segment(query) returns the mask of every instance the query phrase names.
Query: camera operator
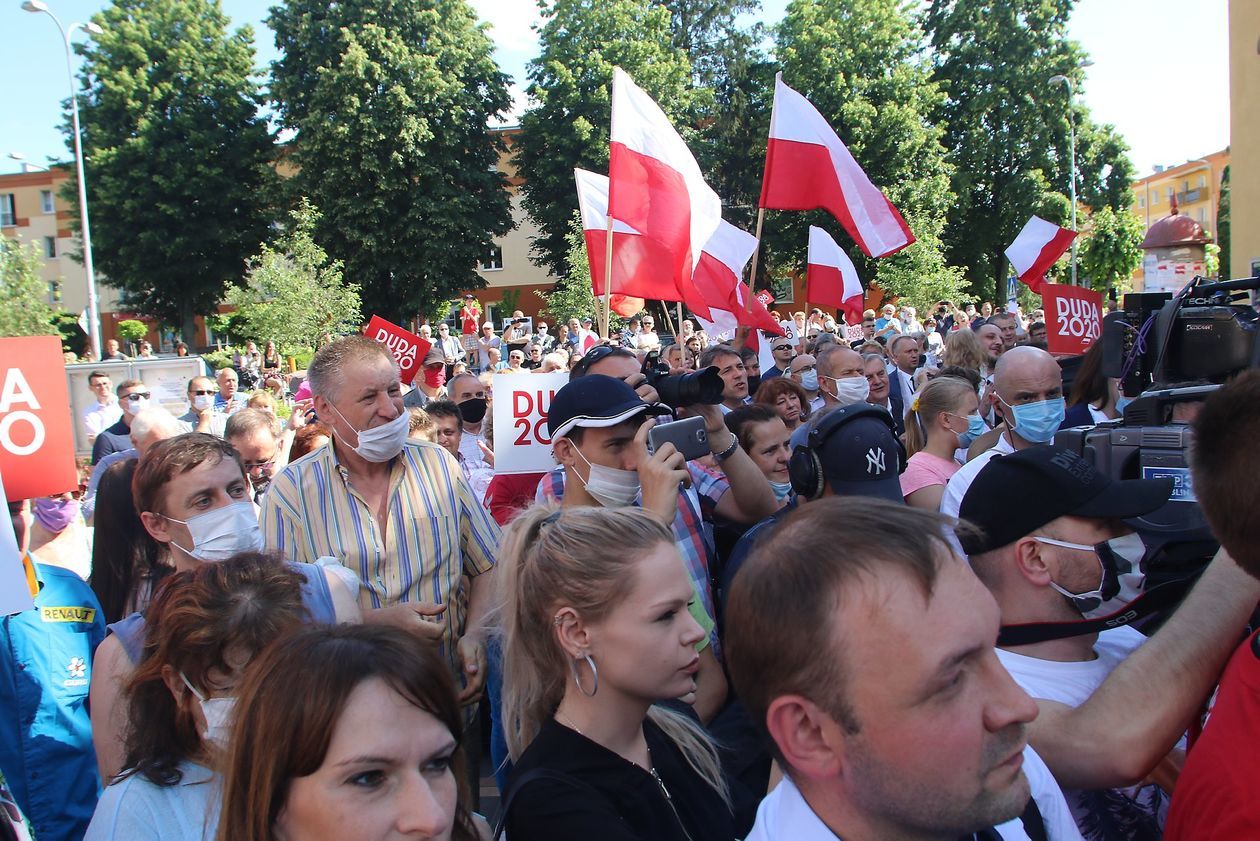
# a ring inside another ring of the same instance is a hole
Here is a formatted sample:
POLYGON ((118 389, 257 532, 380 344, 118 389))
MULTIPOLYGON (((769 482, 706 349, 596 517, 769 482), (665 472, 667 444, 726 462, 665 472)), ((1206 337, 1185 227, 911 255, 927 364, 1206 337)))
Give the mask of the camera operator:
POLYGON ((512 313, 512 320, 505 328, 502 339, 503 344, 507 346, 509 357, 512 350, 520 350, 522 354, 522 360, 525 356, 525 350, 530 341, 531 336, 527 320, 524 316, 522 311, 517 310, 512 313))

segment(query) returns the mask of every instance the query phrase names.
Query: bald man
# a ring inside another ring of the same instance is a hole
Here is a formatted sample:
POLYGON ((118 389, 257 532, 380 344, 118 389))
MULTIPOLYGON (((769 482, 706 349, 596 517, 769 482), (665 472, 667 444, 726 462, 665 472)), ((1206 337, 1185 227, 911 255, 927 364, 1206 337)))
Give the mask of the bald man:
POLYGON ((869 385, 864 374, 864 363, 860 354, 850 348, 834 344, 829 344, 819 351, 817 364, 820 393, 824 400, 826 410, 864 402, 869 395, 869 385))
POLYGON ((976 456, 951 477, 942 498, 941 513, 956 517, 963 498, 975 477, 994 455, 1010 453, 1051 442, 1064 417, 1065 407, 1061 370, 1054 358, 1042 350, 1028 346, 1019 346, 1003 353, 997 361, 992 387, 985 393, 986 400, 991 404, 998 419, 1005 422, 1006 428, 992 448, 976 456))

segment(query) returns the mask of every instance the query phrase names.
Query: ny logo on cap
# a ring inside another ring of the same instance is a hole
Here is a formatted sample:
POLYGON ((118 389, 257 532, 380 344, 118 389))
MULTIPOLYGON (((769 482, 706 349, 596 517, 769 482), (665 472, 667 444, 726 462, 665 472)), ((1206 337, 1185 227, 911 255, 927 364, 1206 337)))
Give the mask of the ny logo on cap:
POLYGON ((868 474, 872 474, 876 475, 881 474, 886 471, 885 460, 885 454, 882 448, 878 448, 872 447, 866 455, 867 469, 868 474))

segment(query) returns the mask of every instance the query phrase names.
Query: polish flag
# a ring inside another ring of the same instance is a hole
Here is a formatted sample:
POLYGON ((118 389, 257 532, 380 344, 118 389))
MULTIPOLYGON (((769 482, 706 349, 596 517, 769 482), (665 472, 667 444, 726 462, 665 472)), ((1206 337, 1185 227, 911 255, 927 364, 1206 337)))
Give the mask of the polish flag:
POLYGON ((820 304, 844 311, 847 324, 861 324, 864 301, 864 293, 854 264, 827 232, 814 226, 809 227, 806 290, 806 301, 816 305, 820 304))
POLYGON ((781 327, 759 298, 750 296, 748 285, 739 280, 757 244, 757 238, 723 220, 705 246, 693 277, 693 282, 709 308, 729 312, 736 318, 737 324, 750 326, 783 336, 781 327))
POLYGON ((826 120, 806 98, 786 85, 777 74, 776 84, 760 204, 762 208, 788 210, 827 209, 869 257, 887 256, 915 242, 915 238, 899 212, 869 179, 826 120))
POLYGON ((717 194, 706 184, 695 158, 659 106, 618 67, 613 74, 612 90, 608 214, 665 249, 671 258, 670 272, 661 279, 674 283, 680 292, 687 293, 704 246, 721 222, 721 203, 717 194))
POLYGON ((1014 241, 1004 252, 1010 262, 1020 281, 1024 282, 1033 292, 1040 294, 1045 283, 1045 273, 1071 245, 1078 233, 1049 222, 1034 215, 1026 224, 1014 241))

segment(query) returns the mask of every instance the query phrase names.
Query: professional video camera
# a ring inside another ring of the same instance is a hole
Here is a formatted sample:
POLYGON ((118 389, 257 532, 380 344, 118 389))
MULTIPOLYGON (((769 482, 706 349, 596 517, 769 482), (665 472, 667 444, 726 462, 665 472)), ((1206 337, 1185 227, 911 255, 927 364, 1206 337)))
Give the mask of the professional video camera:
POLYGON ((677 375, 671 374, 669 366, 660 359, 660 350, 653 350, 643 359, 642 372, 651 386, 655 388, 662 402, 675 409, 691 405, 703 404, 716 405, 722 402, 725 385, 718 373, 719 369, 713 366, 697 371, 677 375))
POLYGON ((1248 367, 1260 367, 1260 316, 1245 300, 1245 292, 1260 289, 1260 277, 1213 282, 1197 276, 1175 296, 1170 293, 1143 293, 1125 295, 1124 310, 1109 314, 1103 320, 1103 371, 1109 377, 1120 379, 1123 393, 1133 398, 1153 382, 1204 380, 1218 383, 1248 367))

